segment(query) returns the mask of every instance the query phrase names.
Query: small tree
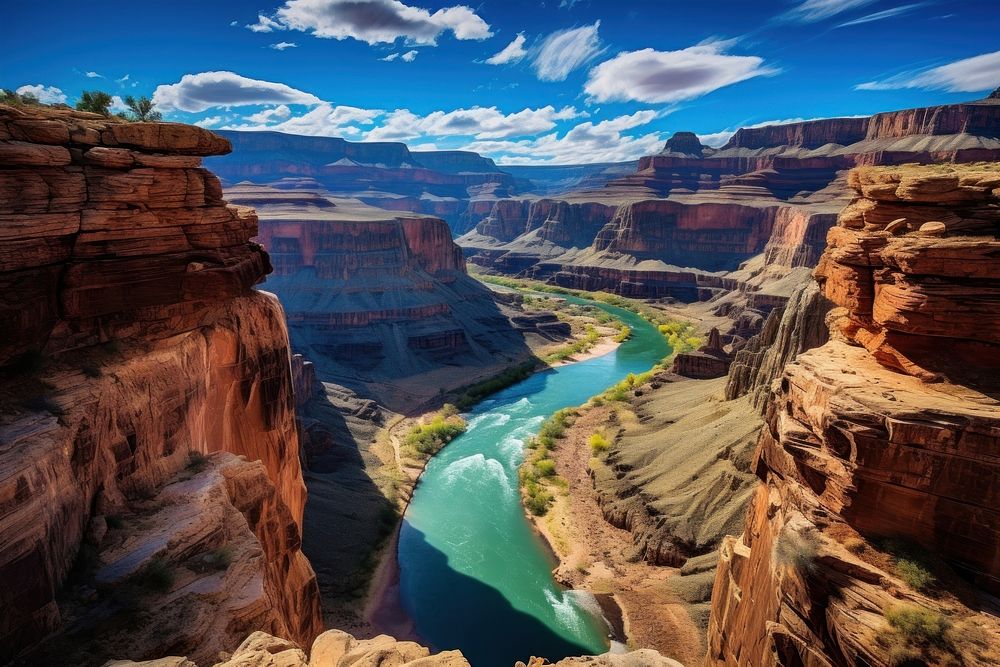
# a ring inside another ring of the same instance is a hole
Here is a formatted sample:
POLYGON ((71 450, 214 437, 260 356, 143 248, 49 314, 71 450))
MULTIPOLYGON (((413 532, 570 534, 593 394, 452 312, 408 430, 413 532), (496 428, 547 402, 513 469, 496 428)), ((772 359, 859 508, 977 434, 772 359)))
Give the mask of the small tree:
POLYGON ((154 101, 144 96, 137 99, 128 95, 125 99, 125 103, 129 109, 132 120, 140 122, 155 122, 162 119, 162 114, 155 109, 154 101))
POLYGON ((83 91, 76 105, 77 110, 90 112, 100 114, 106 116, 110 116, 110 106, 113 102, 112 98, 108 93, 101 91, 83 91))

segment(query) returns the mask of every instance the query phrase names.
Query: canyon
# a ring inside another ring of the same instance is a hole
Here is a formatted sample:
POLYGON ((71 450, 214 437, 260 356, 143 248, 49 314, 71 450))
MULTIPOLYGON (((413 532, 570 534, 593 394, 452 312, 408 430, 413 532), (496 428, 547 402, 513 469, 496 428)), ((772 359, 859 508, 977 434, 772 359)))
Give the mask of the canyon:
POLYGON ((482 284, 466 270, 538 280, 553 288, 613 292, 672 321, 687 321, 701 340, 615 397, 588 402, 569 431, 557 472, 572 475, 567 503, 589 503, 577 522, 604 521, 587 569, 563 559, 557 579, 585 590, 600 579, 643 648, 627 653, 559 660, 558 665, 866 665, 996 664, 999 648, 996 479, 1000 438, 1000 166, 1000 97, 965 104, 743 129, 717 150, 682 132, 636 164, 557 169, 505 171, 476 154, 271 133, 211 132, 183 124, 130 122, 61 108, 0 106, 0 322, 0 508, 0 603, 0 659, 22 664, 150 665, 469 665, 459 651, 434 652, 411 640, 406 623, 371 615, 369 583, 395 561, 395 527, 424 465, 400 455, 400 433, 476 383, 542 358, 580 333, 564 314, 525 308, 523 294, 482 284), (591 452, 587 440, 599 428, 609 437, 606 452, 591 452), (670 634, 649 609, 669 608, 670 634))
POLYGON ((322 630, 316 577, 300 546, 306 496, 300 466, 286 324, 276 298, 252 288, 271 270, 267 254, 249 239, 257 234, 253 210, 226 205, 218 179, 198 165, 203 156, 228 150, 228 142, 200 128, 173 124, 128 123, 90 114, 54 109, 23 110, 0 106, 0 193, 4 241, 0 280, 3 284, 3 414, 0 424, 3 513, 0 522, 3 622, 0 634, 3 657, 38 664, 99 662, 140 646, 148 656, 180 650, 205 661, 255 629, 264 629, 308 643, 322 630))

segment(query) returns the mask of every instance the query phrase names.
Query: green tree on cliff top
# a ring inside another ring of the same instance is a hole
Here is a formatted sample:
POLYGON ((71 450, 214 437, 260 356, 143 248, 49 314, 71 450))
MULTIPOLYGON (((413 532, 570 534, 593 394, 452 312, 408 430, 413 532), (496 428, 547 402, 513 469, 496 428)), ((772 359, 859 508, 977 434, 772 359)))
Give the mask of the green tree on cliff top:
POLYGON ((125 99, 125 103, 129 110, 132 120, 140 122, 154 122, 162 119, 162 115, 159 111, 155 110, 155 105, 153 101, 146 97, 140 97, 137 99, 128 95, 125 99))
POLYGON ((77 110, 95 113, 110 117, 110 107, 113 101, 111 95, 102 91, 83 91, 75 106, 77 110))

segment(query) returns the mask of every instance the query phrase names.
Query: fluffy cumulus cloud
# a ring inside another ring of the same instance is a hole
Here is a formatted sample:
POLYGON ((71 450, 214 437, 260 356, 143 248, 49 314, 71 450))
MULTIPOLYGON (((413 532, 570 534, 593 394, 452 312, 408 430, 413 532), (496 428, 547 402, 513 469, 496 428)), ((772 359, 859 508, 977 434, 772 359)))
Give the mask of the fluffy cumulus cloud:
POLYGON ((205 128, 213 127, 219 124, 223 121, 223 117, 218 115, 216 116, 210 116, 206 117, 194 122, 194 125, 205 128))
POLYGON ((425 137, 466 136, 482 139, 499 139, 520 136, 530 136, 550 130, 556 126, 557 121, 572 119, 584 115, 572 107, 555 108, 551 105, 536 109, 527 108, 515 113, 506 114, 494 107, 476 107, 445 112, 436 111, 424 116, 419 116, 405 109, 397 110, 388 115, 382 123, 367 134, 366 139, 370 141, 404 141, 425 137))
POLYGON ((87 71, 84 75, 88 78, 105 78, 100 74, 94 71, 87 71))
POLYGON ((795 22, 808 23, 819 22, 842 13, 872 4, 875 0, 805 0, 782 15, 781 19, 795 22))
POLYGON ((399 39, 412 44, 435 45, 439 36, 448 30, 459 40, 481 40, 493 36, 489 25, 471 7, 460 5, 442 8, 432 12, 426 9, 405 4, 399 0, 288 0, 272 14, 259 14, 257 22, 246 27, 255 32, 271 32, 281 30, 296 30, 310 33, 317 37, 341 40, 351 38, 371 44, 392 43, 399 39))
POLYGON ((247 116, 240 121, 226 125, 222 129, 233 130, 256 131, 268 130, 294 134, 314 136, 340 136, 357 137, 362 131, 361 126, 370 126, 375 119, 383 115, 383 111, 322 103, 300 116, 293 116, 285 104, 247 116))
POLYGON ((16 89, 15 92, 20 95, 32 95, 44 104, 49 104, 66 103, 67 97, 60 88, 52 86, 47 86, 40 84, 24 85, 16 89))
POLYGON ((152 100, 163 111, 177 110, 191 112, 199 112, 218 107, 275 104, 293 104, 314 105, 321 104, 322 100, 313 95, 280 83, 251 79, 226 70, 184 75, 178 83, 157 86, 152 100))
POLYGON ((623 52, 591 69, 584 91, 595 101, 639 101, 649 103, 671 103, 698 97, 723 87, 756 77, 775 74, 777 70, 766 66, 762 58, 755 56, 740 56, 724 53, 728 43, 719 42, 699 45, 676 51, 659 51, 649 48, 637 51, 623 52))
POLYGON ((555 132, 537 138, 514 141, 497 141, 483 140, 470 143, 465 149, 491 155, 502 164, 577 164, 591 162, 615 162, 631 160, 660 151, 664 139, 657 131, 637 136, 622 135, 622 131, 645 125, 658 116, 656 112, 644 110, 631 114, 595 123, 585 122, 576 125, 562 136, 555 132))
POLYGON ((553 32, 543 40, 533 55, 533 66, 539 79, 546 81, 564 81, 570 73, 604 52, 598 33, 600 20, 591 25, 553 32))
POLYGON ((952 92, 974 92, 991 90, 1000 85, 1000 51, 997 51, 964 59, 929 69, 907 72, 881 80, 862 83, 855 87, 859 90, 884 90, 910 88, 941 90, 952 92))
POLYGON ((519 33, 509 44, 496 54, 485 60, 485 64, 498 65, 509 64, 517 62, 521 60, 527 55, 527 51, 524 47, 526 39, 523 33, 519 33))

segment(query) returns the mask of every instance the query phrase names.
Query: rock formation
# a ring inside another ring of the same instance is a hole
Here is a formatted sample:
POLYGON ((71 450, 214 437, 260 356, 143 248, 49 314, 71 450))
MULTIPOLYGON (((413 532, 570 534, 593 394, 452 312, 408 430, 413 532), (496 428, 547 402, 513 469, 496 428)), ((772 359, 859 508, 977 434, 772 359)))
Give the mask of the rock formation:
MULTIPOLYGON (((469 663, 459 651, 453 650, 431 654, 429 649, 413 642, 396 640, 386 635, 380 635, 370 639, 359 640, 347 633, 337 630, 330 630, 318 636, 312 645, 308 655, 295 643, 260 632, 252 633, 229 657, 215 663, 213 667, 350 667, 354 665, 391 665, 397 667, 469 667, 469 663)), ((589 665, 596 667, 682 667, 676 661, 666 658, 651 650, 638 650, 629 653, 569 658, 553 663, 534 658, 528 662, 534 667, 552 663, 553 667, 569 667, 589 665)), ((198 667, 197 663, 182 657, 170 657, 141 662, 119 660, 108 663, 105 667, 198 667)), ((203 667, 213 663, 201 662, 203 667)))
POLYGON ((0 107, 0 283, 3 287, 0 346, 0 499, 1 658, 8 659, 25 650, 26 660, 44 663, 55 653, 65 662, 94 663, 122 648, 139 658, 181 645, 204 658, 260 628, 307 643, 321 630, 314 573, 299 549, 305 494, 300 468, 287 334, 281 308, 273 296, 252 289, 271 268, 266 253, 249 239, 257 233, 257 219, 251 210, 225 205, 219 180, 199 166, 201 156, 228 151, 228 141, 198 128, 168 123, 134 123, 61 109, 0 107), (128 618, 132 633, 107 621, 128 618))
POLYGON ((491 159, 463 151, 437 151, 411 152, 403 143, 375 142, 354 143, 338 138, 293 135, 274 132, 219 131, 221 135, 232 142, 233 153, 210 160, 210 166, 229 186, 244 181, 286 188, 299 187, 304 178, 338 196, 352 197, 387 210, 434 215, 456 226, 469 207, 484 202, 488 204, 515 193, 515 181, 512 176, 499 170, 491 159))
MULTIPOLYGON (((995 664, 1000 643, 1000 625, 985 594, 1000 589, 1000 574, 995 556, 1000 539, 992 480, 999 472, 1000 418, 995 367, 1000 351, 995 338, 1000 248, 996 218, 1000 164, 946 167, 861 168, 850 175, 856 199, 841 215, 816 274, 825 295, 839 307, 830 313, 832 340, 798 356, 771 388, 753 469, 761 481, 752 499, 743 536, 725 540, 713 592, 707 665, 810 665, 995 664)), ((886 118, 878 126, 890 133, 892 125, 886 118)))
POLYGON ((782 307, 806 274, 798 269, 816 265, 827 232, 849 195, 845 172, 854 166, 936 162, 961 163, 1000 158, 1000 101, 992 97, 975 102, 878 114, 869 118, 830 119, 739 130, 725 146, 715 149, 702 145, 692 133, 679 133, 668 141, 661 153, 642 158, 635 173, 592 189, 573 192, 556 199, 501 199, 473 230, 458 239, 472 263, 487 271, 528 276, 566 287, 609 291, 636 298, 671 298, 686 302, 713 302, 715 311, 733 320, 721 333, 745 339, 758 333, 771 310, 782 307))

